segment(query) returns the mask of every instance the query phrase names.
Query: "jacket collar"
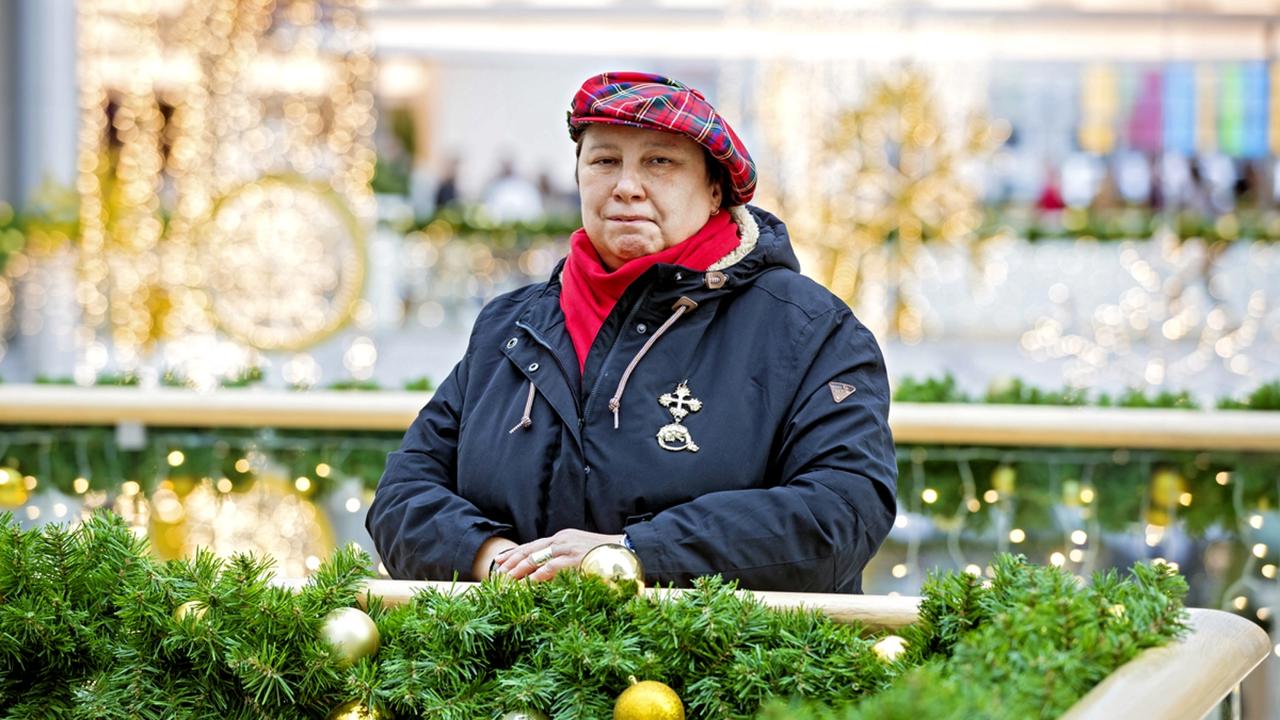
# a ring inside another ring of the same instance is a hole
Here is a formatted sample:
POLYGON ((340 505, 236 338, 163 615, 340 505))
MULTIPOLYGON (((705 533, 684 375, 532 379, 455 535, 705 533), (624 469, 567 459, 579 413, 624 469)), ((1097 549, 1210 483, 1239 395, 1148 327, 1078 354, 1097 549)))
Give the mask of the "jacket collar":
MULTIPOLYGON (((784 268, 799 271, 799 264, 791 245, 785 225, 773 215, 752 205, 731 208, 734 220, 741 229, 743 241, 738 248, 703 272, 671 264, 656 264, 634 282, 649 284, 652 288, 651 298, 663 306, 663 310, 682 295, 700 304, 751 283, 762 274, 773 269, 784 268)), ((562 273, 566 262, 563 257, 552 272, 543 289, 521 318, 522 322, 537 330, 549 339, 567 334, 564 328, 564 318, 559 306, 562 273)))

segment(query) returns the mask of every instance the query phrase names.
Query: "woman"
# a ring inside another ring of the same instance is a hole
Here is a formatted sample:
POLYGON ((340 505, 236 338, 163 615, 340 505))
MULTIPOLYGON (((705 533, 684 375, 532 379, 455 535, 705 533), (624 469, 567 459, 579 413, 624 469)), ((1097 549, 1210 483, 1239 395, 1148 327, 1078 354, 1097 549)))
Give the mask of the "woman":
POLYGON ((542 581, 578 563, 587 550, 606 542, 622 542, 638 553, 649 581, 686 585, 697 576, 719 573, 753 589, 858 592, 863 568, 891 527, 895 511, 896 463, 887 417, 889 396, 882 358, 875 340, 841 301, 801 274, 782 222, 747 203, 755 188, 755 168, 743 144, 700 93, 670 79, 643 73, 608 73, 588 79, 575 96, 569 116, 570 136, 576 141, 583 227, 572 235, 570 253, 548 280, 499 297, 482 309, 465 355, 409 429, 400 449, 390 455, 366 523, 387 568, 397 578, 480 579, 493 572, 542 581))

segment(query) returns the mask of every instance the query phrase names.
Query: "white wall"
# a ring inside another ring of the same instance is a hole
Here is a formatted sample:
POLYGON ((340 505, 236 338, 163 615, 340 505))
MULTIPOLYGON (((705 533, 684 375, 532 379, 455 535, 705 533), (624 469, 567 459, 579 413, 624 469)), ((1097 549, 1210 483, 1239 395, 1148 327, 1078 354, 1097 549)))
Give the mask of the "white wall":
POLYGON ((566 190, 573 189, 574 147, 567 132, 566 115, 573 95, 586 77, 600 72, 639 69, 667 74, 698 88, 714 101, 716 66, 710 63, 663 63, 616 59, 495 56, 475 56, 436 61, 432 68, 428 111, 431 115, 430 166, 437 171, 446 156, 453 154, 463 159, 459 182, 463 196, 476 198, 497 171, 502 157, 514 157, 519 173, 533 180, 543 171, 549 172, 555 186, 566 190))

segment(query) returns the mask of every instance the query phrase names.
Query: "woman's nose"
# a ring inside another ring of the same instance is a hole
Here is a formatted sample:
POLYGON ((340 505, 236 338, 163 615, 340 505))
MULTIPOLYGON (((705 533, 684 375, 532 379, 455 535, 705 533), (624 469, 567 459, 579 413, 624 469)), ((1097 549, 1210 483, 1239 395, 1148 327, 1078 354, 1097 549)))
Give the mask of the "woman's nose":
POLYGON ((619 175, 614 187, 614 194, 617 198, 630 200, 643 197, 644 193, 643 183, 634 170, 623 168, 619 175))

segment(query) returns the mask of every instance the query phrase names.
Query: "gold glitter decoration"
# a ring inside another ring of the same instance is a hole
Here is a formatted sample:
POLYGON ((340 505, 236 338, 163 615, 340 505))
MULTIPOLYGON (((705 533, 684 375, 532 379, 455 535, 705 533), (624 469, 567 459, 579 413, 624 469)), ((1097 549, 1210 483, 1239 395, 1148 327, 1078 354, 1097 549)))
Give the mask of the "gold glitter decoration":
POLYGON ((372 44, 359 18, 359 0, 140 0, 128 3, 89 0, 79 3, 80 106, 79 177, 81 252, 77 298, 83 311, 82 348, 109 347, 118 370, 127 371, 148 363, 154 351, 197 338, 206 343, 220 331, 257 349, 297 349, 316 342, 349 320, 363 283, 363 231, 373 220, 373 199, 368 186, 374 169, 372 44), (262 282, 263 274, 273 272, 290 280, 262 282))
POLYGON ((376 708, 371 709, 358 701, 348 701, 338 706, 327 716, 327 720, 382 720, 388 716, 376 708))
POLYGON ((774 200, 797 231, 792 235, 817 262, 810 274, 855 307, 870 280, 884 285, 888 316, 887 328, 907 342, 919 342, 924 332, 922 315, 913 301, 914 265, 921 247, 927 242, 974 243, 983 219, 979 191, 962 176, 964 169, 988 156, 1006 140, 1011 129, 1005 121, 990 121, 974 113, 960 129, 942 118, 928 75, 907 65, 870 82, 858 105, 841 107, 829 88, 824 96, 797 104, 806 114, 799 118, 791 103, 798 91, 790 87, 802 72, 809 76, 799 86, 829 82, 811 68, 779 66, 770 76, 764 96, 779 98, 765 113, 766 134, 780 156, 789 156, 797 133, 820 138, 801 179, 780 183, 789 193, 774 200))
POLYGON ((684 720, 685 712, 681 699, 672 688, 661 682, 649 680, 638 682, 632 677, 630 686, 616 699, 613 716, 614 720, 684 720))

